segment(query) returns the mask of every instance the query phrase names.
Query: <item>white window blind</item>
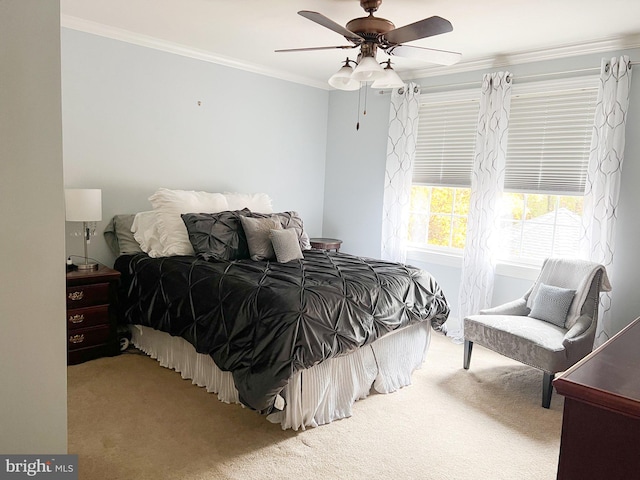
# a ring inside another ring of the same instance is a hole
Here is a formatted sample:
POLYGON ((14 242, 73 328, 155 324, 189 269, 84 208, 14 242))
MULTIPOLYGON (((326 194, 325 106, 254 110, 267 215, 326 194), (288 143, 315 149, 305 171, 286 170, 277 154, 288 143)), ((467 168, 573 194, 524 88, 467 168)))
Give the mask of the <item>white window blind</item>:
MULTIPOLYGON (((583 194, 597 97, 598 82, 597 75, 570 79, 514 84, 512 92, 505 178, 505 190, 531 193, 540 192, 555 194, 583 194)), ((470 187, 475 145, 480 92, 476 90, 423 95, 421 99, 420 116, 412 183, 418 185, 434 185, 452 187, 470 187)))
POLYGON ((476 128, 479 110, 479 90, 438 94, 426 94, 421 97, 416 150, 413 173, 413 185, 435 185, 451 187, 470 187, 476 136, 476 128))
POLYGON ((514 84, 511 101, 505 179, 505 190, 518 192, 583 195, 590 148, 598 86, 597 77, 592 76, 558 81, 538 82, 522 85, 514 84))

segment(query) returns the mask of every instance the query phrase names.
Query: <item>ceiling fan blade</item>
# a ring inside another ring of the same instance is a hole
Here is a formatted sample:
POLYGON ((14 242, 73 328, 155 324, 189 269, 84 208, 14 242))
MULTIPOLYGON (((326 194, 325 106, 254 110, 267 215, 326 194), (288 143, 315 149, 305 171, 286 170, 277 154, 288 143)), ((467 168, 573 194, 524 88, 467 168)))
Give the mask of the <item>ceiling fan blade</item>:
POLYGON ((349 40, 357 44, 362 43, 363 39, 359 36, 325 16, 316 12, 303 10, 297 13, 302 16, 343 36, 349 40))
POLYGON ((420 39, 453 31, 453 25, 447 20, 438 16, 433 16, 422 20, 390 31, 383 35, 388 42, 395 44, 399 44, 409 42, 420 39))
POLYGON ((405 45, 394 45, 385 50, 388 55, 399 56, 405 58, 411 58, 441 65, 452 65, 458 62, 462 56, 460 53, 448 51, 405 45))
POLYGON ((315 47, 300 48, 286 49, 280 49, 274 51, 276 52, 286 52, 309 51, 318 50, 341 49, 352 49, 357 47, 357 45, 349 45, 347 46, 337 46, 315 47))

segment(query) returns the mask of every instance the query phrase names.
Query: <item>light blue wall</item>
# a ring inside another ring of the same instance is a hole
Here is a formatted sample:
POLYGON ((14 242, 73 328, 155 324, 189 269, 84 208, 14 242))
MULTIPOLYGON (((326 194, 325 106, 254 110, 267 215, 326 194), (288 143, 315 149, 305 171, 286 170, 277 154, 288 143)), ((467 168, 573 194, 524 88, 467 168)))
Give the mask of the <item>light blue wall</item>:
MULTIPOLYGON (((387 122, 391 95, 370 94, 365 127, 356 132, 353 126, 357 110, 358 92, 343 92, 333 91, 330 95, 324 218, 324 235, 345 239, 344 250, 362 255, 380 257, 381 215, 386 150, 387 122)), ((640 236, 640 225, 636 212, 640 199, 640 81, 636 78, 632 85, 630 114, 628 118, 627 135, 618 221, 615 260, 610 272, 613 279, 613 295, 612 318, 614 329, 618 330, 640 315, 640 296, 635 292, 640 282, 640 255, 637 248, 637 240, 640 236)), ((640 50, 580 56, 566 59, 525 64, 493 70, 510 70, 514 75, 514 83, 529 81, 542 74, 595 68, 599 69, 601 58, 627 53, 633 61, 640 61, 640 50)), ((453 314, 457 313, 457 300, 461 268, 409 259, 409 262, 432 272, 441 284, 452 306, 453 314)), ((423 87, 423 92, 470 88, 468 82, 479 83, 483 74, 491 69, 452 75, 426 78, 414 81, 423 87)), ((498 274, 495 285, 493 305, 521 296, 531 284, 530 280, 498 274)), ((552 76, 536 79, 556 78, 552 76)))
MULTIPOLYGON (((103 221, 97 226, 100 233, 107 220, 117 213, 130 213, 151 209, 147 198, 159 187, 215 191, 266 192, 273 198, 275 210, 299 210, 310 236, 319 236, 322 231, 328 104, 328 91, 301 85, 68 29, 62 29, 62 70, 64 157, 64 181, 67 188, 103 188, 103 221)), ((91 242, 89 255, 109 265, 114 259, 99 235, 91 242)), ((67 254, 82 254, 82 240, 67 235, 67 254)), ((69 233, 75 225, 68 225, 69 233)))
POLYGON ((343 239, 342 251, 376 258, 380 256, 380 245, 382 214, 382 204, 381 187, 384 181, 384 172, 388 125, 389 102, 390 96, 368 93, 366 105, 366 115, 362 115, 364 108, 364 95, 360 102, 361 112, 359 121, 360 129, 356 130, 358 119, 358 92, 347 92, 335 91, 330 94, 325 183, 325 198, 323 224, 323 235, 343 239))

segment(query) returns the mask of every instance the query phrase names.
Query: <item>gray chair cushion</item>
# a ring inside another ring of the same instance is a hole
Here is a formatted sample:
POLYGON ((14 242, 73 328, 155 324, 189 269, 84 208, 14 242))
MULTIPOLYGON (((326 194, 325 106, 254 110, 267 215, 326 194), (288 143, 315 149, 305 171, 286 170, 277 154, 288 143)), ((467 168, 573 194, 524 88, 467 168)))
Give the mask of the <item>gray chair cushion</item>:
POLYGON ((547 322, 542 322, 537 319, 525 316, 499 315, 474 315, 464 319, 464 333, 465 339, 477 343, 513 359, 548 372, 553 373, 562 371, 569 367, 563 342, 567 330, 547 322))
POLYGON ((575 290, 568 289, 544 284, 540 284, 536 296, 533 300, 532 308, 529 316, 545 321, 564 328, 568 311, 575 295, 575 290))
POLYGON ((576 293, 568 312, 565 326, 570 329, 583 312, 583 307, 590 293, 590 287, 595 279, 599 277, 599 291, 607 292, 612 289, 604 266, 589 261, 577 259, 549 258, 544 261, 542 269, 527 298, 527 306, 531 309, 533 301, 536 297, 540 284, 552 285, 563 288, 575 289, 576 293))

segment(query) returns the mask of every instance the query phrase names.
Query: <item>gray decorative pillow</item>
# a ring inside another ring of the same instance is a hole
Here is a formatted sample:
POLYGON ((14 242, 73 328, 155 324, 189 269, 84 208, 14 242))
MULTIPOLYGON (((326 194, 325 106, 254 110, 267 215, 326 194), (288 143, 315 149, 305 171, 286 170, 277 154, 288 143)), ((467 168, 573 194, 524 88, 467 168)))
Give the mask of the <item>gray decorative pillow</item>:
POLYGON ((120 214, 114 216, 109 222, 105 228, 103 234, 106 242, 116 256, 128 254, 133 254, 142 252, 139 243, 135 240, 134 235, 131 230, 135 214, 120 214))
POLYGON ((256 218, 271 218, 279 221, 283 229, 295 228, 298 235, 298 239, 302 250, 306 250, 311 249, 310 240, 304 229, 303 222, 298 212, 294 211, 287 211, 278 213, 264 214, 253 212, 249 216, 256 218))
POLYGON ((194 251, 197 256, 205 260, 230 261, 249 258, 249 252, 246 238, 242 227, 239 218, 251 214, 248 209, 234 211, 225 211, 217 213, 189 213, 181 215, 194 251))
POLYGON ((304 258, 300 247, 298 234, 294 228, 287 229, 272 229, 270 232, 270 237, 277 260, 280 263, 286 263, 298 259, 304 258))
POLYGON ((537 294, 533 302, 532 308, 529 316, 535 318, 551 323, 560 327, 564 328, 567 314, 573 300, 576 291, 568 289, 547 285, 540 283, 537 294))
POLYGON ((252 260, 258 261, 263 260, 273 260, 276 258, 270 237, 271 230, 282 229, 281 223, 277 219, 271 218, 256 218, 241 216, 240 219, 248 245, 250 255, 252 260))

